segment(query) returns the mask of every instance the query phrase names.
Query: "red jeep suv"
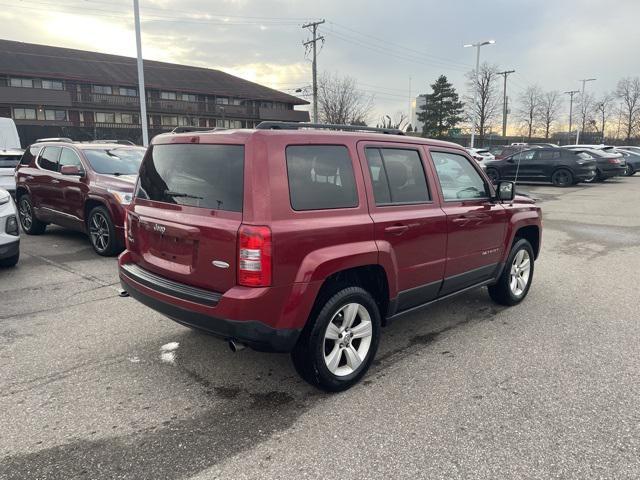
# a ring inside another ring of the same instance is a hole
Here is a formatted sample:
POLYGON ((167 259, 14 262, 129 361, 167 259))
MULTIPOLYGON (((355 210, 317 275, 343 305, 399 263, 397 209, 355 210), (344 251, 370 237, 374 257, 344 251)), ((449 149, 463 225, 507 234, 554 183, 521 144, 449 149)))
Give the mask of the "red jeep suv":
POLYGON ((297 371, 310 383, 331 392, 345 389, 357 382, 371 365, 379 343, 381 328, 390 320, 439 300, 475 287, 488 286, 491 297, 501 304, 516 305, 528 294, 541 241, 541 211, 530 198, 515 195, 513 182, 500 182, 495 188, 463 148, 451 143, 404 136, 399 131, 340 126, 264 122, 255 129, 158 135, 142 161, 139 178, 126 220, 126 249, 118 259, 122 287, 134 298, 183 325, 203 330, 228 340, 233 350, 246 344, 256 350, 290 352, 297 371))
POLYGON ((27 234, 42 234, 49 223, 88 233, 93 248, 99 255, 110 256, 120 252, 124 246, 124 210, 131 200, 139 167, 145 152, 144 148, 126 144, 100 142, 80 143, 61 138, 35 142, 25 151, 16 169, 16 196, 20 221, 23 229, 27 234))

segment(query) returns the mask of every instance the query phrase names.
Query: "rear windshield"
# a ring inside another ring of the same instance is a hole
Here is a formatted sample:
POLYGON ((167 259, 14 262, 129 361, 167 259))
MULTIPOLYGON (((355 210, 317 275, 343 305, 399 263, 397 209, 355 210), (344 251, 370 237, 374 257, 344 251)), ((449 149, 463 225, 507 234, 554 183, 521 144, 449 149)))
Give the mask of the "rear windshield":
POLYGON ((21 156, 19 155, 4 155, 0 156, 0 168, 15 168, 18 164, 20 160, 21 156))
POLYGON ((86 149, 82 151, 91 165, 92 169, 99 174, 105 174, 126 175, 137 174, 145 152, 142 148, 115 148, 111 149, 86 149))
POLYGON ((151 147, 142 164, 136 197, 156 201, 219 210, 241 212, 243 199, 244 147, 238 145, 173 144, 171 145, 158 145, 151 147))

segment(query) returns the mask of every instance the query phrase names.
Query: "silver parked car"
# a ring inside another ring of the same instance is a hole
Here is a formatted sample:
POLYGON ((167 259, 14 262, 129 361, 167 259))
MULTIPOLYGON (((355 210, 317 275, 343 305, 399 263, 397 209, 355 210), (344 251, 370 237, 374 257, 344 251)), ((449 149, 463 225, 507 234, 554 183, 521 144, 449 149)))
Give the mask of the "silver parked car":
POLYGON ((20 244, 19 230, 16 206, 9 192, 4 189, 0 189, 0 267, 12 267, 16 265, 19 259, 19 242, 20 244))

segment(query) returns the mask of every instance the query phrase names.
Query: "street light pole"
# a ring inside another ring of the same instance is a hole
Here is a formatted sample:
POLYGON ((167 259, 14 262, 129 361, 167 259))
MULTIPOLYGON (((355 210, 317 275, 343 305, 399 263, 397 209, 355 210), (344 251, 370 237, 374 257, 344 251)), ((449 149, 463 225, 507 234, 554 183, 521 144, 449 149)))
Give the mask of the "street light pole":
POLYGON ((143 143, 145 147, 149 144, 148 128, 146 106, 146 100, 144 76, 141 41, 141 34, 139 8, 139 0, 133 0, 135 25, 135 29, 137 53, 137 65, 139 90, 140 116, 140 120, 142 129, 143 143))
POLYGON ((585 122, 586 110, 584 102, 585 86, 587 82, 595 81, 595 78, 590 78, 586 79, 579 80, 582 82, 581 100, 582 104, 581 108, 582 112, 582 121, 577 130, 576 141, 576 145, 578 145, 582 128, 585 122))
MULTIPOLYGON (((477 103, 478 89, 478 79, 480 59, 480 48, 485 45, 494 44, 496 40, 489 40, 487 41, 478 42, 471 44, 467 44, 463 45, 464 48, 473 47, 477 49, 476 57, 475 78, 474 93, 473 108, 476 108, 477 103)), ((478 110, 478 116, 474 115, 470 144, 470 148, 474 147, 475 136, 475 132, 476 128, 479 123, 480 112, 478 110)))

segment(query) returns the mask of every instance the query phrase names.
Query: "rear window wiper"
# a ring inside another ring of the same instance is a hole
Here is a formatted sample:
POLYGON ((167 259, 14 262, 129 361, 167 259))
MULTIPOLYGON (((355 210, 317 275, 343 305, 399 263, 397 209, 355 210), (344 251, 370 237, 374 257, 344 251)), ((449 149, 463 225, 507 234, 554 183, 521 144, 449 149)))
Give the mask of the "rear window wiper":
POLYGON ((199 196, 193 195, 187 193, 177 192, 169 190, 165 190, 164 193, 165 196, 188 198, 201 200, 204 198, 199 196))

